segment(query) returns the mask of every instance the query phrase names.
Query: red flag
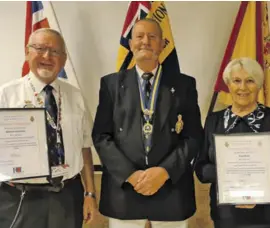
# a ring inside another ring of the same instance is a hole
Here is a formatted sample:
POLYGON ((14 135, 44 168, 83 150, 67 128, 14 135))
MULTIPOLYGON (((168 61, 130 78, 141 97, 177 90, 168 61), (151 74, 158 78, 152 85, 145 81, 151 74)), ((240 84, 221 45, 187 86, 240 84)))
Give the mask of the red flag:
MULTIPOLYGON (((232 60, 237 58, 244 57, 248 57, 257 60, 266 71, 265 62, 265 58, 263 50, 264 48, 265 33, 264 32, 264 20, 267 20, 267 28, 268 26, 268 19, 266 2, 257 2, 241 2, 241 3, 229 41, 223 58, 215 85, 214 89, 214 93, 210 107, 209 112, 221 109, 231 104, 232 100, 227 87, 222 78, 223 72, 228 63, 232 60)), ((259 96, 259 102, 265 103, 266 99, 264 88, 261 89, 259 96)))

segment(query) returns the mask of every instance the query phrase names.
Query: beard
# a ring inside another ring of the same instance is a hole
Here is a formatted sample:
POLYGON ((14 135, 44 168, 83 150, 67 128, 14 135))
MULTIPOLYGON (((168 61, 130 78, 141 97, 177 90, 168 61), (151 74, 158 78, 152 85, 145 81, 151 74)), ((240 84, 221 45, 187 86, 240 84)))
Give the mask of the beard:
POLYGON ((139 61, 140 60, 150 60, 157 61, 159 57, 159 53, 158 53, 154 51, 152 51, 151 55, 150 53, 146 54, 145 52, 137 51, 134 53, 135 60, 139 61))
POLYGON ((52 78, 53 76, 53 72, 49 70, 45 69, 37 69, 37 72, 40 77, 40 78, 49 79, 47 78, 52 78))

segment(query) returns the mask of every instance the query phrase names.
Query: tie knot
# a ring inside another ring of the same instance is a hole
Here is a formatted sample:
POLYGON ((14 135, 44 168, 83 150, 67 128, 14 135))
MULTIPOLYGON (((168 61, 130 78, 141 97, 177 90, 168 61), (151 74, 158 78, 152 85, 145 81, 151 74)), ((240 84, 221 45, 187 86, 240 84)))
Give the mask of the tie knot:
POLYGON ((154 76, 152 72, 147 72, 149 73, 143 73, 142 78, 147 81, 151 81, 149 80, 154 76))
POLYGON ((47 93, 52 92, 53 88, 51 85, 47 85, 42 89, 47 93))

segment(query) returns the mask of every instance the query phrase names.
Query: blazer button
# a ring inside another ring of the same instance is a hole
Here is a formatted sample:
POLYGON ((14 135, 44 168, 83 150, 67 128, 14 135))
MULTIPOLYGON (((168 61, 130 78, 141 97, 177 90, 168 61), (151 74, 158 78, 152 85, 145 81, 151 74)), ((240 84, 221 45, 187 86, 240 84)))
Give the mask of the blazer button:
POLYGON ((121 128, 119 128, 119 131, 122 132, 124 130, 121 128))
POLYGON ((174 132, 176 130, 173 128, 171 128, 171 132, 174 132))

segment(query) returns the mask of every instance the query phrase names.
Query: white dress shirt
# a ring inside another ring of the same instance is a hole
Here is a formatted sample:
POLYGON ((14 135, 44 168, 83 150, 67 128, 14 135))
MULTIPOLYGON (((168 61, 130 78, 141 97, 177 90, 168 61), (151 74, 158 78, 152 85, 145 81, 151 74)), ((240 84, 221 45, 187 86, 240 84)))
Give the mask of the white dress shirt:
MULTIPOLYGON (((90 117, 87 113, 82 95, 79 89, 78 89, 62 79, 56 79, 53 83, 49 84, 54 88, 53 91, 58 108, 59 106, 59 89, 60 87, 61 101, 61 118, 62 116, 61 124, 63 137, 63 141, 65 153, 65 164, 69 165, 68 173, 64 176, 63 180, 71 178, 81 172, 83 165, 82 148, 89 148, 92 144, 91 133, 93 125, 92 121, 90 121, 90 117)), ((30 83, 29 78, 32 83, 36 91, 44 101, 45 93, 43 89, 46 85, 31 73, 28 76, 9 82, 0 87, 0 108, 24 108, 27 102, 31 101, 35 107, 40 107, 37 101, 30 83)), ((14 181, 12 182, 29 183, 49 183, 45 178, 35 178, 23 180, 14 181)))
MULTIPOLYGON (((138 75, 139 76, 141 85, 143 85, 143 84, 144 78, 143 80, 142 76, 145 72, 140 68, 136 65, 135 67, 138 75)), ((154 73, 152 74, 154 75, 150 80, 151 85, 152 85, 156 75, 157 69, 158 71, 158 66, 150 72, 154 73)))

